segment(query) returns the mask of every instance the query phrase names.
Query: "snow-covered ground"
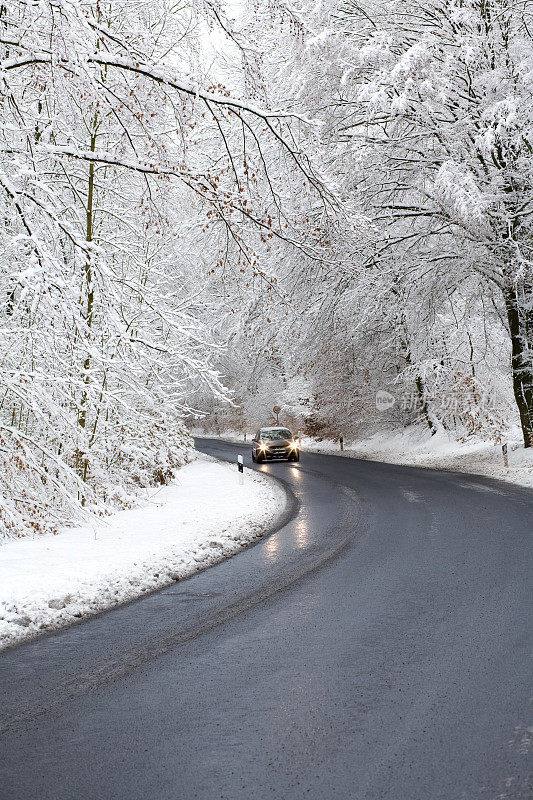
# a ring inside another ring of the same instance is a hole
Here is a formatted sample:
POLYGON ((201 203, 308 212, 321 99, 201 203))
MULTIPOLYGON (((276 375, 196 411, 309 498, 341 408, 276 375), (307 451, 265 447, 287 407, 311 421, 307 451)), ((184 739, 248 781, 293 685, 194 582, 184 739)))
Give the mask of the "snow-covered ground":
POLYGON ((446 469, 484 475, 533 488, 533 449, 524 449, 518 429, 510 431, 506 441, 508 445, 508 469, 504 464, 501 442, 497 444, 472 437, 461 443, 442 430, 433 436, 422 426, 410 426, 402 431, 380 432, 366 439, 344 443, 344 453, 340 452, 339 442, 315 440, 302 436, 302 449, 315 452, 322 452, 351 457, 364 458, 392 463, 440 469, 446 469))
POLYGON ((236 465, 223 464, 200 455, 197 460, 179 470, 175 481, 171 485, 150 491, 142 507, 123 511, 84 526, 64 530, 56 536, 48 535, 10 540, 0 545, 0 648, 48 629, 57 628, 190 575, 235 553, 259 537, 274 522, 285 506, 286 496, 277 483, 256 472, 245 470, 243 485, 239 485, 236 465))
MULTIPOLYGON (((384 431, 362 440, 344 442, 344 452, 340 451, 339 442, 301 437, 302 451, 319 452, 407 465, 460 471, 488 476, 533 488, 533 449, 524 449, 519 428, 510 430, 506 439, 508 446, 508 469, 504 465, 502 445, 472 437, 465 442, 459 442, 443 430, 432 437, 428 429, 417 424, 400 431, 384 431)), ((234 431, 222 431, 220 439, 242 443, 243 435, 234 431)), ((250 445, 251 435, 247 435, 247 445, 250 445)))

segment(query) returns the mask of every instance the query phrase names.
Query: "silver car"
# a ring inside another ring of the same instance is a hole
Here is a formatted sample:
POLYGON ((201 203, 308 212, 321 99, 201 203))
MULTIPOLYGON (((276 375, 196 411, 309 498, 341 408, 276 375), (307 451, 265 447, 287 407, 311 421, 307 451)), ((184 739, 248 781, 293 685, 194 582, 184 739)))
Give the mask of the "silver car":
POLYGON ((296 462, 300 460, 300 444, 299 439, 294 437, 286 427, 277 426, 275 427, 260 428, 257 432, 252 440, 252 460, 255 462, 260 462, 268 460, 283 459, 296 462))

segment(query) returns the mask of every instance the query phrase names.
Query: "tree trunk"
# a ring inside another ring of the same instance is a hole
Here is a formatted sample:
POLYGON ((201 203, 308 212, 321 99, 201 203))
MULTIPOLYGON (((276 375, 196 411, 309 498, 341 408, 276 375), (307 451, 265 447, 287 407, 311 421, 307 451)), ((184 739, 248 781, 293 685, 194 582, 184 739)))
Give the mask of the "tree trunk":
POLYGON ((434 421, 433 416, 430 410, 425 389, 425 383, 423 379, 420 375, 417 375, 415 379, 415 383, 419 397, 422 414, 430 429, 432 436, 437 433, 437 427, 434 421))
POLYGON ((533 334, 528 318, 532 312, 527 309, 533 300, 533 287, 518 284, 505 291, 505 300, 512 351, 512 377, 514 394, 519 413, 525 447, 533 447, 533 334))
MULTIPOLYGON (((415 379, 415 384, 419 398, 422 415, 426 422, 431 432, 432 437, 438 432, 438 427, 429 407, 425 386, 425 382, 421 375, 418 374, 415 379)), ((405 349, 405 362, 411 367, 413 363, 412 361, 410 348, 408 344, 408 338, 407 331, 405 328, 405 323, 403 324, 406 336, 405 340, 402 340, 402 344, 405 349)))
MULTIPOLYGON (((89 335, 90 334, 93 322, 94 304, 93 274, 90 255, 88 255, 85 262, 84 279, 87 291, 87 302, 84 316, 89 335)), ((94 176, 95 172, 94 163, 91 162, 89 168, 88 190, 86 212, 86 240, 89 244, 93 241, 94 187, 94 176)), ((88 352, 83 367, 85 388, 81 399, 78 417, 78 425, 85 432, 87 422, 91 359, 88 352)), ((88 454, 86 452, 80 460, 78 471, 83 481, 87 481, 89 462, 88 454)), ((95 152, 97 120, 95 114, 94 130, 91 136, 90 147, 91 152, 95 152)), ((81 502, 84 504, 84 497, 81 502)))

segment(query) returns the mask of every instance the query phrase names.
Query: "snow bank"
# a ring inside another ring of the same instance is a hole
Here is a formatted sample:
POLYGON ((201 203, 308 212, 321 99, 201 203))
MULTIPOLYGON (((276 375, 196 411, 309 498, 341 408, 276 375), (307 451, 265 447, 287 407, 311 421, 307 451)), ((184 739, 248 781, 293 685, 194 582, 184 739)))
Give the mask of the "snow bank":
POLYGON ((366 439, 354 442, 344 442, 344 453, 340 453, 339 442, 315 440, 302 436, 302 450, 371 459, 391 463, 468 472, 505 480, 528 487, 533 487, 533 449, 525 449, 520 439, 520 433, 518 429, 511 430, 506 440, 508 444, 508 469, 504 465, 501 445, 471 437, 466 442, 459 442, 444 431, 439 432, 433 436, 424 428, 414 425, 401 431, 377 433, 366 439))
POLYGON ((54 629, 190 575, 235 553, 259 537, 273 523, 285 506, 285 494, 277 484, 256 472, 245 470, 244 485, 239 485, 236 466, 219 463, 200 455, 197 460, 179 470, 176 480, 170 485, 150 492, 143 507, 123 511, 85 526, 63 530, 60 534, 10 540, 0 546, 0 648, 48 629, 54 629))

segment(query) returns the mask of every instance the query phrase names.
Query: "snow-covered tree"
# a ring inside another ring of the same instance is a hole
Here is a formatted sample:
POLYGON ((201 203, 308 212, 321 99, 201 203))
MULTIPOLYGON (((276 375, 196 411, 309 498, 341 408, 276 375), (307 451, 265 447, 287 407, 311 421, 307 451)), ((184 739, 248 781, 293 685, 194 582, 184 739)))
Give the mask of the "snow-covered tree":
POLYGON ((220 399, 226 392, 212 364, 216 326, 199 289, 206 272, 228 267, 268 281, 247 237, 249 230, 264 247, 274 237, 291 238, 279 191, 286 163, 318 192, 322 191, 286 125, 291 115, 263 109, 248 99, 253 73, 237 63, 230 90, 207 63, 202 51, 215 27, 221 36, 232 37, 223 3, 126 0, 40 0, 34 3, 7 2, 0 8, 0 101, 3 126, 0 136, 0 245, 3 257, 0 272, 0 356, 2 360, 0 424, 2 471, 8 477, 1 498, 0 530, 19 532, 74 513, 78 503, 128 502, 136 485, 165 480, 191 447, 181 418, 190 411, 189 393, 201 384, 220 399), (191 230, 197 233, 191 254, 191 230))
MULTIPOLYGON (((271 27, 284 44, 274 55, 265 44, 265 71, 281 89, 287 106, 321 121, 320 136, 309 136, 308 146, 332 181, 348 212, 366 217, 366 236, 361 235, 359 249, 349 248, 352 278, 341 275, 334 290, 368 299, 362 309, 369 335, 380 324, 373 311, 379 308, 393 326, 398 359, 408 355, 407 372, 423 395, 423 384, 435 382, 430 374, 459 371, 442 340, 436 357, 437 326, 432 324, 442 302, 445 315, 452 304, 459 315, 475 281, 479 325, 487 327, 502 311, 506 320, 512 382, 526 447, 533 443, 533 376, 531 322, 533 285, 531 251, 533 61, 531 7, 527 2, 464 0, 424 3, 413 0, 327 2, 281 2, 256 9, 263 18, 263 37, 271 27), (424 307, 432 307, 422 330, 405 338, 406 324, 424 307)), ((469 333, 465 323, 462 348, 468 347, 469 333)), ((347 330, 361 325, 361 315, 347 330)))

